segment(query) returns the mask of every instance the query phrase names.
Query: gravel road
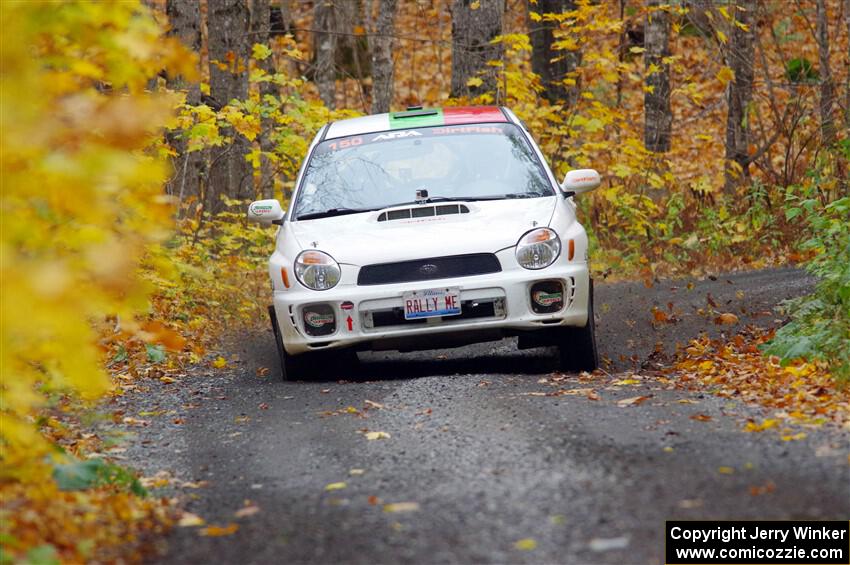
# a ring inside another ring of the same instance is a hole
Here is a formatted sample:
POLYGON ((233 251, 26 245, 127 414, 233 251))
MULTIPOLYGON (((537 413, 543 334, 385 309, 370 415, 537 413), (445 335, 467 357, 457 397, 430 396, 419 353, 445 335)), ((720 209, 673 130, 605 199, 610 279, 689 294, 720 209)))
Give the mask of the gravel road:
POLYGON ((239 359, 226 371, 202 370, 170 385, 151 380, 145 394, 129 395, 118 402, 127 414, 165 410, 166 415, 138 428, 127 457, 142 462, 147 476, 166 469, 175 477, 163 493, 181 492, 189 510, 215 525, 239 524, 234 535, 202 538, 196 528, 176 528, 156 563, 492 563, 662 563, 665 519, 847 519, 850 515, 850 476, 848 432, 836 429, 811 430, 804 440, 783 442, 777 433, 742 433, 744 418, 766 416, 759 408, 697 392, 665 389, 652 379, 628 388, 607 385, 619 372, 658 362, 701 332, 728 331, 698 312, 711 299, 720 311, 734 312, 745 322, 768 326, 780 323, 774 308, 779 301, 807 291, 813 282, 791 269, 724 275, 697 281, 662 281, 649 288, 641 283, 597 284, 598 341, 610 375, 566 377, 563 388, 595 387, 598 401, 583 395, 548 397, 527 394, 552 389, 539 381, 555 370, 555 352, 545 349, 518 352, 510 341, 436 352, 361 355, 361 365, 342 377, 319 382, 281 382, 271 332, 263 329, 237 336, 231 350, 239 359), (657 329, 651 325, 653 305, 667 311, 669 302, 680 321, 657 329), (617 400, 638 395, 653 395, 640 405, 619 408, 617 400), (385 432, 390 438, 369 441, 364 431, 385 432), (203 488, 177 488, 183 482, 207 481, 203 488), (698 413, 713 417, 705 422, 689 418, 698 413), (326 490, 332 483, 345 483, 344 488, 326 490), (751 487, 761 487, 762 495, 751 495, 751 487))

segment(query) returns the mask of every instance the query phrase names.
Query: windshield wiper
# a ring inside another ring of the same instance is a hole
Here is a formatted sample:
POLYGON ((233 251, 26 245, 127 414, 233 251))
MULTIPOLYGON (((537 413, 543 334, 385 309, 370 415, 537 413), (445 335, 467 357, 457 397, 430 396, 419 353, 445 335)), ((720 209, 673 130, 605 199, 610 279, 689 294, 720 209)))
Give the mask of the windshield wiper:
POLYGON ((297 216, 297 220, 307 220, 354 214, 375 211, 382 208, 364 208, 358 209, 339 207, 341 208, 333 208, 323 211, 301 214, 297 216))
POLYGON ((389 208, 399 206, 444 202, 451 202, 490 201, 508 199, 534 198, 538 197, 551 196, 540 192, 531 192, 527 193, 515 193, 498 195, 480 196, 457 197, 441 196, 433 196, 420 200, 395 204, 384 207, 389 208))
POLYGON ((513 199, 536 198, 541 197, 552 196, 552 194, 546 194, 542 192, 535 191, 535 192, 516 193, 506 194, 503 197, 507 199, 513 199))

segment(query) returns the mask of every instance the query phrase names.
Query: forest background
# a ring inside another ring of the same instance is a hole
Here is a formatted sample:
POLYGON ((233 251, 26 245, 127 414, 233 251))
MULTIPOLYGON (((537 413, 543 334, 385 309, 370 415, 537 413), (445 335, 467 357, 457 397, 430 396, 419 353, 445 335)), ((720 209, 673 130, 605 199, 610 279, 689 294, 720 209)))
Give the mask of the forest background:
POLYGON ((815 293, 788 305, 789 322, 765 346, 770 364, 795 364, 798 373, 850 377, 850 185, 847 165, 850 158, 850 0, 362 0, 301 2, 285 0, 153 0, 145 2, 2 3, 2 406, 2 560, 78 560, 143 554, 145 536, 166 530, 174 519, 171 501, 140 496, 151 486, 120 465, 120 439, 90 432, 91 421, 102 417, 126 424, 129 416, 104 412, 97 400, 129 393, 148 377, 173 382, 191 365, 227 366, 217 349, 219 336, 234 325, 262 321, 267 291, 263 266, 271 246, 270 233, 243 221, 244 202, 265 196, 288 201, 300 163, 315 132, 329 120, 420 105, 496 104, 510 106, 529 127, 557 175, 580 166, 603 172, 603 187, 578 202, 591 236, 594 273, 597 280, 709 274, 732 269, 803 264, 820 279, 815 293))

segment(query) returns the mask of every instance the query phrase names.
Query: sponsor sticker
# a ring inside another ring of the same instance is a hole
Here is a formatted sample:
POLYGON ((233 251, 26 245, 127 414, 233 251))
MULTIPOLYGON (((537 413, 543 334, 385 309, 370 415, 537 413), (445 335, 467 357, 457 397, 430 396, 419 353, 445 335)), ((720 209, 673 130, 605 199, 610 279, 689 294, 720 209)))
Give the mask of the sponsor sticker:
POLYGON ((541 291, 535 291, 532 296, 534 301, 539 305, 545 307, 551 306, 558 303, 562 302, 562 293, 548 293, 541 291))
POLYGON ((273 209, 273 206, 269 205, 253 204, 251 207, 251 212, 255 215, 263 215, 271 213, 273 209))
POLYGON ((319 328, 323 326, 334 322, 334 316, 331 314, 320 314, 315 312, 311 312, 307 311, 309 312, 305 312, 304 317, 305 322, 312 327, 319 328))

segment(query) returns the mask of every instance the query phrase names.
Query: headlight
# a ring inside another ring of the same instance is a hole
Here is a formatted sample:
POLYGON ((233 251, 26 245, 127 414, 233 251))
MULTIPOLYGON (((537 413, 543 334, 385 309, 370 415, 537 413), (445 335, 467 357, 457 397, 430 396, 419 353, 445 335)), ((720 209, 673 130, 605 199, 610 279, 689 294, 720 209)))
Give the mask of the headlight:
POLYGON ((339 265, 331 256, 321 251, 307 250, 299 254, 295 261, 295 273, 299 282, 308 288, 315 290, 326 290, 334 287, 340 281, 341 271, 339 265))
POLYGON ((556 260, 560 252, 561 246, 560 240, 557 234, 552 230, 548 228, 538 228, 527 233, 521 237, 517 244, 516 253, 516 257, 519 264, 526 269, 538 270, 549 266, 556 260))

